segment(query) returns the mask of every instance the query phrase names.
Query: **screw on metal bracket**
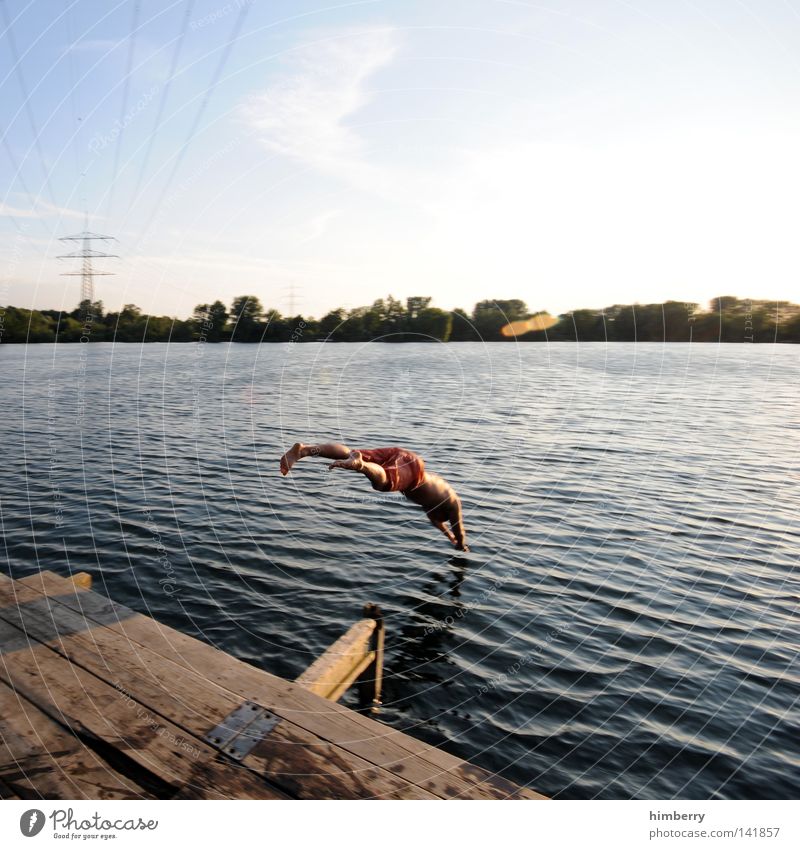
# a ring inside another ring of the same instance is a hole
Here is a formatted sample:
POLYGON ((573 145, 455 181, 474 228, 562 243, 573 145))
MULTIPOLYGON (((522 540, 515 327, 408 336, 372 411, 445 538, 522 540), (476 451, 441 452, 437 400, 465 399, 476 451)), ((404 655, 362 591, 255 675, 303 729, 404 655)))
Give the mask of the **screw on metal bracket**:
POLYGON ((216 726, 204 736, 204 740, 234 760, 241 761, 268 734, 275 728, 280 719, 265 708, 251 701, 245 701, 230 713, 216 726))

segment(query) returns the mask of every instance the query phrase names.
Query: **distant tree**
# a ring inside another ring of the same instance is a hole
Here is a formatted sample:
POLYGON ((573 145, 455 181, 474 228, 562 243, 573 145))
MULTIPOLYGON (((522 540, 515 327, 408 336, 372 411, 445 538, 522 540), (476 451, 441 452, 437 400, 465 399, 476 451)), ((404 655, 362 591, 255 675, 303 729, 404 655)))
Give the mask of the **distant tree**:
POLYGON ((228 312, 223 302, 218 299, 211 304, 209 311, 209 315, 212 325, 209 332, 208 341, 213 342, 219 342, 224 341, 227 337, 227 332, 228 312))
POLYGON ((217 300, 212 304, 200 304, 195 307, 191 321, 195 339, 203 339, 207 342, 216 343, 227 340, 227 329, 228 313, 226 307, 221 301, 217 300))
POLYGON ((463 309, 457 308, 451 312, 452 322, 450 341, 477 341, 479 337, 471 319, 463 309))
POLYGON ((312 317, 297 316, 293 321, 293 333, 299 330, 299 337, 296 341, 311 342, 318 341, 320 336, 319 321, 312 317), (299 322, 305 322, 304 328, 299 322))
POLYGON ((264 330, 264 326, 261 321, 264 313, 264 309, 259 299, 253 295, 243 295, 234 299, 230 313, 230 317, 232 325, 231 334, 231 341, 242 342, 250 342, 259 341, 264 330))
POLYGON ((407 317, 405 308, 402 302, 389 295, 386 300, 382 302, 383 306, 383 312, 378 330, 381 337, 383 337, 382 341, 393 342, 399 342, 404 341, 407 324, 407 317))
POLYGON ((565 325, 571 324, 571 336, 577 341, 602 341, 606 338, 602 313, 591 309, 578 309, 566 317, 565 325))
POLYGON ((81 301, 78 305, 69 315, 76 320, 83 321, 87 315, 91 315, 95 319, 102 319, 104 315, 104 306, 102 301, 98 300, 93 302, 87 299, 81 301))
POLYGON ((366 329, 365 322, 366 309, 362 308, 356 308, 351 310, 346 314, 346 318, 343 325, 339 328, 338 335, 338 340, 345 342, 353 342, 369 340, 370 336, 366 329))
POLYGON ((693 329, 689 326, 694 323, 691 319, 695 318, 700 305, 674 301, 666 301, 662 306, 663 328, 663 340, 670 342, 688 342, 690 338, 690 328, 693 337, 693 329))
POLYGON ((125 304, 123 308, 116 316, 116 321, 112 331, 112 340, 118 342, 142 342, 145 338, 147 319, 142 313, 140 308, 134 304, 125 304))
POLYGON ((472 320, 479 338, 488 341, 499 341, 507 339, 500 334, 501 328, 512 321, 527 318, 529 314, 525 302, 517 299, 509 300, 485 300, 476 304, 472 315, 472 320))
POLYGON ((377 300, 369 307, 364 309, 361 316, 362 331, 366 340, 371 340, 379 335, 381 326, 385 316, 385 305, 383 300, 377 300))
POLYGON ((196 341, 197 337, 195 333, 193 321, 191 319, 181 320, 173 317, 172 320, 173 323, 171 328, 169 341, 174 342, 187 342, 196 341))
POLYGON ((37 311, 9 306, 4 309, 2 329, 2 342, 51 342, 55 340, 55 322, 50 318, 37 311))
POLYGON ((425 307, 420 310, 413 318, 409 318, 409 328, 408 341, 431 341, 436 340, 447 343, 451 335, 453 320, 451 313, 437 308, 425 307))
POLYGON ((609 341, 624 341, 628 342, 637 341, 637 323, 636 316, 638 305, 614 305, 614 306, 606 308, 605 312, 609 323, 609 341))
POLYGON ((783 342, 800 342, 800 310, 799 312, 790 318, 784 324, 779 325, 778 334, 778 341, 783 342))
POLYGON ((261 341, 268 342, 288 342, 292 333, 290 321, 283 317, 278 310, 272 309, 266 311, 265 316, 266 324, 263 333, 261 337, 261 341))
POLYGON ((120 342, 179 342, 197 340, 203 334, 207 341, 233 340, 251 342, 303 342, 319 340, 358 342, 377 340, 398 342, 431 339, 445 341, 495 340, 540 341, 598 341, 683 342, 800 342, 800 305, 787 302, 721 296, 712 300, 707 310, 679 301, 649 304, 617 304, 602 309, 579 309, 563 315, 546 331, 517 332, 516 336, 502 337, 500 330, 508 323, 533 318, 522 300, 485 300, 477 303, 471 316, 459 308, 449 313, 432 306, 428 296, 411 296, 403 303, 391 296, 376 300, 371 306, 332 310, 319 321, 300 315, 288 318, 273 309, 265 311, 259 300, 252 295, 235 298, 230 315, 221 301, 198 305, 189 319, 143 315, 138 306, 128 303, 118 312, 105 313, 102 302, 83 302, 74 311, 20 309, 12 306, 0 307, 0 342, 73 342, 106 340, 120 342))
POLYGON ((208 341, 208 335, 213 326, 213 322, 211 317, 209 304, 197 304, 194 309, 191 320, 195 335, 198 340, 208 341))
POLYGON ((738 310, 742 303, 736 296, 719 296, 716 298, 712 299, 709 305, 709 310, 713 312, 725 313, 726 312, 734 312, 738 310))
POLYGON ((286 340, 294 343, 315 341, 318 335, 319 323, 311 317, 304 317, 301 313, 292 317, 287 317, 283 320, 285 323, 287 336, 286 340))
POLYGON ((70 315, 56 313, 57 317, 55 321, 56 341, 65 343, 68 342, 78 342, 83 334, 83 323, 74 318, 70 315))
POLYGON ((406 314, 409 319, 414 319, 423 311, 428 308, 432 299, 431 297, 415 296, 406 298, 406 314))
POLYGON ((173 318, 165 316, 147 316, 143 328, 143 337, 142 341, 151 342, 164 342, 171 341, 172 337, 172 333, 175 323, 173 318))
POLYGON ((328 313, 319 321, 319 333, 321 341, 341 341, 342 333, 342 327, 347 318, 343 308, 339 308, 328 313))
POLYGON ((743 341, 744 321, 739 319, 740 303, 738 298, 733 296, 721 296, 709 302, 709 312, 713 314, 716 321, 716 341, 724 342, 743 341))

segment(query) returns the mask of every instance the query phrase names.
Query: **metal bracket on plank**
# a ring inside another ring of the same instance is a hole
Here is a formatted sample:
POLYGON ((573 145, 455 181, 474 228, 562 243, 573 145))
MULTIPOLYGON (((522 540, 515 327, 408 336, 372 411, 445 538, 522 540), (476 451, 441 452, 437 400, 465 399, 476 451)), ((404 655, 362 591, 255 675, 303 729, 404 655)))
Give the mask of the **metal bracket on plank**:
POLYGON ((205 735, 203 739, 211 745, 235 760, 240 761, 268 734, 275 728, 279 721, 279 717, 252 701, 245 701, 224 718, 220 723, 205 735))

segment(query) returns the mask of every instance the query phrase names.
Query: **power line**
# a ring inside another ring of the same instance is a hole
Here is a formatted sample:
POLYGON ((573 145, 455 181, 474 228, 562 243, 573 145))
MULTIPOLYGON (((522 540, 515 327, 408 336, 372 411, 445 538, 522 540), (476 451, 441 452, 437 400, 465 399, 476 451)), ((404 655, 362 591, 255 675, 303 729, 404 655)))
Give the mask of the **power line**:
MULTIPOLYGON (((33 4, 33 0, 17 14, 14 19, 10 20, 4 0, 0 0, 6 25, 2 35, 8 35, 17 60, 0 82, 0 89, 16 71, 26 100, 12 118, 8 120, 2 134, 3 147, 13 167, 14 179, 18 181, 30 203, 31 211, 35 212, 40 202, 35 199, 23 176, 21 167, 9 143, 8 139, 12 126, 23 107, 27 109, 29 121, 33 122, 34 137, 51 198, 53 198, 53 193, 39 143, 40 134, 37 129, 33 117, 26 85, 20 69, 20 57, 16 50, 16 44, 13 38, 12 27, 33 4)), ((27 222, 21 225, 13 215, 8 214, 19 234, 29 239, 27 222)), ((34 218, 50 238, 54 234, 40 215, 34 218)), ((41 35, 27 47, 25 55, 39 42, 41 35)), ((45 31, 46 33, 65 13, 63 13, 52 21, 45 31)), ((70 11, 79 0, 75 0, 66 11, 70 11)), ((7 196, 13 185, 12 179, 7 196)), ((27 152, 23 161, 29 157, 27 152)))
POLYGON ((149 218, 147 224, 140 237, 140 241, 144 238, 152 223, 156 220, 157 214, 183 160, 190 145, 194 138, 210 99, 218 84, 231 53, 233 45, 238 39, 239 34, 249 11, 250 4, 246 3, 241 6, 232 30, 210 84, 205 93, 196 116, 184 143, 180 149, 168 178, 162 189, 153 212, 149 218))
MULTIPOLYGON (((20 167, 12 150, 8 142, 7 138, 3 137, 3 145, 14 169, 14 178, 18 180, 28 198, 32 210, 36 210, 37 204, 22 175, 20 167)), ((38 217, 36 219, 44 229, 48 236, 52 236, 52 233, 42 218, 38 217)), ((13 215, 9 215, 18 230, 22 231, 26 228, 20 226, 13 215)))
POLYGON ((58 205, 51 185, 50 178, 40 140, 28 93, 27 85, 22 71, 21 64, 6 3, 3 0, 0 4, 6 28, 5 34, 10 46, 16 74, 24 99, 23 103, 34 138, 33 142, 37 151, 44 176, 45 182, 52 204, 57 207, 58 205))
MULTIPOLYGON (((87 112, 82 117, 78 117, 73 107, 73 116, 76 120, 76 128, 71 137, 70 141, 80 140, 83 128, 104 105, 111 94, 118 88, 125 85, 128 78, 142 67, 146 60, 142 60, 128 75, 110 89, 102 99, 95 103, 91 109, 86 106, 87 112)), ((126 0, 119 0, 116 5, 111 8, 101 17, 95 19, 89 27, 80 34, 80 38, 86 38, 124 4, 126 0)), ((78 88, 90 75, 116 48, 112 48, 92 64, 77 81, 78 88)), ((175 0, 171 4, 161 9, 148 19, 148 23, 152 23, 183 1, 175 0)), ((103 204, 110 204, 111 198, 111 184, 103 193, 97 204, 98 209, 103 204)), ((79 175, 81 179, 85 177, 95 161, 84 161, 83 168, 79 175)), ((70 42, 70 54, 74 51, 77 44, 70 42)), ((75 0, 69 7, 67 11, 72 10, 79 0, 75 0)), ((64 95, 58 106, 66 102, 68 95, 64 95)), ((126 123, 123 118, 122 125, 126 123)), ((84 196, 84 207, 86 201, 84 196)))
POLYGON ((119 126, 119 132, 115 149, 113 174, 109 189, 109 198, 107 210, 107 218, 110 218, 112 209, 122 143, 124 132, 127 112, 133 61, 140 8, 140 3, 135 1, 133 11, 126 69, 123 86, 123 93, 119 126))
POLYGON ((153 128, 149 137, 148 144, 140 169, 135 189, 132 196, 134 201, 138 198, 139 192, 158 131, 160 127, 170 88, 175 75, 181 50, 195 2, 195 0, 188 0, 180 33, 178 37, 169 72, 166 85, 163 87, 153 128))
MULTIPOLYGON (((18 12, 11 23, 15 23, 17 21, 34 5, 35 0, 29 0, 28 4, 18 12)), ((4 85, 11 76, 14 71, 14 66, 11 66, 9 70, 0 82, 0 89, 4 85)), ((5 35, 9 27, 7 25, 1 34, 0 32, 0 37, 5 35)), ((5 0, 0 0, 0 2, 5 2, 5 0)))
POLYGON ((69 7, 64 17, 67 34, 68 45, 67 49, 70 83, 70 103, 73 120, 76 128, 72 138, 72 145, 75 159, 76 177, 80 183, 82 172, 79 150, 81 123, 81 119, 77 113, 76 91, 77 85, 75 69, 74 46, 74 38, 71 17, 72 7, 69 7))

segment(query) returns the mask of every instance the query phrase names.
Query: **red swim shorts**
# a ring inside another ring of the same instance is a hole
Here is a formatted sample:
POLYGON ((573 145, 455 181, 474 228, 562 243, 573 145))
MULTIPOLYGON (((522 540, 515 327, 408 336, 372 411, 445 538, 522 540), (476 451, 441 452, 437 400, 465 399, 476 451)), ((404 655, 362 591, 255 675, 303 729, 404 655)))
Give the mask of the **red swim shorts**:
POLYGON ((425 467, 423 459, 415 453, 399 447, 387 447, 371 449, 359 449, 364 461, 374 463, 382 466, 387 476, 390 485, 386 491, 403 491, 417 488, 422 482, 425 475, 425 467))

